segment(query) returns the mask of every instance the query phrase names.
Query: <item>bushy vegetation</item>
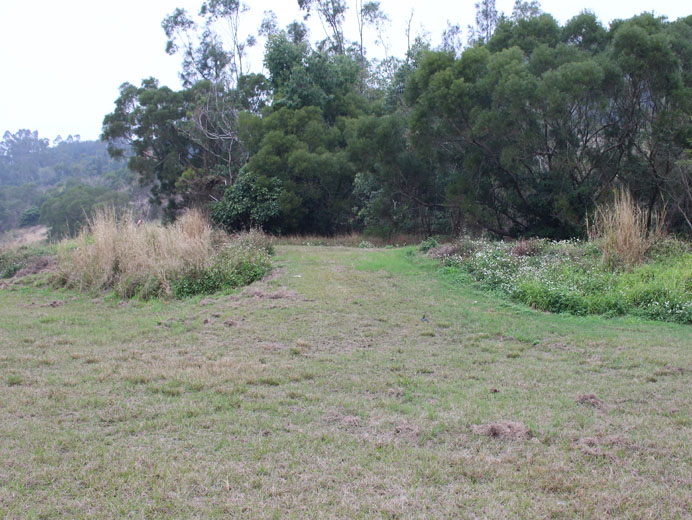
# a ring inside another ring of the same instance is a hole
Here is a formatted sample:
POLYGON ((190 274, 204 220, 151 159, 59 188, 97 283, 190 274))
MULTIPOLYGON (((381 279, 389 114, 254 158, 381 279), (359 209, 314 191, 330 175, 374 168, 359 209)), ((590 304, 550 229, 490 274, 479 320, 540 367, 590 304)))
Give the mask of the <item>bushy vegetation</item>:
POLYGON ((211 205, 211 217, 214 223, 230 232, 237 231, 245 231, 255 228, 261 228, 267 230, 278 228, 278 219, 280 212, 279 200, 281 193, 281 182, 275 178, 258 177, 248 173, 242 173, 233 185, 225 190, 222 200, 211 205))
POLYGON ((86 223, 91 215, 100 208, 112 206, 119 208, 124 207, 129 201, 128 194, 102 186, 92 186, 73 181, 68 181, 61 192, 46 200, 41 207, 39 222, 49 227, 50 231, 50 238, 54 240, 64 237, 75 236, 86 223))
POLYGON ((556 242, 543 239, 515 242, 503 242, 465 238, 450 247, 449 254, 443 256, 444 268, 451 274, 461 275, 476 282, 481 288, 501 293, 537 309, 554 312, 566 312, 578 315, 599 314, 615 316, 629 314, 657 320, 692 323, 692 248, 687 244, 671 239, 659 242, 649 253, 647 261, 626 270, 603 261, 603 252, 596 244, 577 240, 560 241, 556 242))
POLYGON ((428 237, 428 238, 422 241, 419 246, 419 250, 426 253, 431 249, 439 246, 439 244, 435 238, 433 237, 428 237))
POLYGON ((0 252, 0 278, 10 278, 16 274, 20 270, 23 265, 23 256, 19 250, 9 249, 4 251, 0 252))
POLYGON ((253 231, 233 236, 212 229, 199 211, 189 211, 173 224, 166 226, 138 223, 131 211, 118 215, 113 208, 98 210, 75 240, 63 242, 59 249, 59 284, 85 291, 112 290, 122 298, 182 297, 213 292, 245 285, 262 277, 270 268, 271 242, 262 232, 253 231))
POLYGON ((30 206, 21 213, 18 223, 19 227, 25 227, 32 226, 38 224, 40 216, 40 209, 35 206, 30 206))

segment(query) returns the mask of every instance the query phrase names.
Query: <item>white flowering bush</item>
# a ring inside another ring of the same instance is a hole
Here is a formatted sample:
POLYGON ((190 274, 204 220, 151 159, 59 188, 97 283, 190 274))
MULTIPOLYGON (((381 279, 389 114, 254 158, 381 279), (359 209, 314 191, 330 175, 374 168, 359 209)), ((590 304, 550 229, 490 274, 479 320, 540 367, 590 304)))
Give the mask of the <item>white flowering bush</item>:
POLYGON ((532 244, 497 242, 464 238, 450 250, 460 251, 442 258, 447 267, 467 273, 482 289, 499 292, 538 309, 554 312, 567 312, 578 315, 596 314, 613 315, 631 314, 653 319, 686 323, 692 323, 692 255, 687 248, 678 248, 673 256, 658 258, 628 271, 614 269, 602 261, 602 253, 595 244, 578 240, 560 241, 534 240, 532 244))

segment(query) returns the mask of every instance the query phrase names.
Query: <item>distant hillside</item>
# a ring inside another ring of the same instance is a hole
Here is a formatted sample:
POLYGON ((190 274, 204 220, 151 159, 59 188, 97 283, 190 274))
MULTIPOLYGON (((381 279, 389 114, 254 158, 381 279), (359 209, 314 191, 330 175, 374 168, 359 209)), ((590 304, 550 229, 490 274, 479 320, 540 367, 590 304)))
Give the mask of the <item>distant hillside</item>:
MULTIPOLYGON (((56 217, 55 207, 63 205, 61 198, 68 191, 75 192, 75 186, 80 186, 82 192, 89 193, 98 187, 99 201, 113 200, 146 199, 146 194, 137 186, 135 174, 126 168, 126 159, 116 160, 108 155, 105 143, 98 141, 81 141, 79 136, 58 137, 51 143, 48 139, 39 137, 38 132, 23 129, 13 133, 6 131, 0 143, 0 231, 36 224, 40 219, 51 228, 52 224, 48 219, 56 217), (41 209, 49 206, 51 210, 49 216, 41 209)), ((91 206, 90 201, 82 197, 76 207, 68 208, 73 215, 82 215, 91 206)), ((68 198, 74 206, 75 196, 68 198)))

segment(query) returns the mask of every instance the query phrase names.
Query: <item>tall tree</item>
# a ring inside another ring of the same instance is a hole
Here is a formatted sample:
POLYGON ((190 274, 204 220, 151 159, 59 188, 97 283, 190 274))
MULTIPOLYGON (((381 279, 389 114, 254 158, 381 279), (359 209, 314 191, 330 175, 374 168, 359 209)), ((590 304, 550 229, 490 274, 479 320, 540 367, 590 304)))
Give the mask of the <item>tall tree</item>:
POLYGON ((343 23, 348 6, 345 0, 297 0, 300 9, 304 11, 306 20, 310 16, 313 11, 317 13, 326 35, 325 43, 329 49, 338 54, 344 54, 346 49, 343 28, 343 23))
POLYGON ((479 44, 487 43, 490 39, 498 23, 499 15, 496 6, 495 0, 482 0, 475 4, 476 12, 475 18, 476 26, 469 26, 469 44, 479 44))
POLYGON ((0 184, 19 184, 38 181, 39 170, 43 163, 43 156, 49 145, 49 139, 40 138, 38 132, 25 129, 20 129, 14 134, 8 131, 4 133, 3 138, 0 142, 0 184))
POLYGON ((371 1, 363 2, 363 0, 356 0, 355 4, 359 36, 359 51, 363 68, 365 69, 365 57, 364 34, 366 27, 371 26, 375 28, 379 34, 381 29, 385 23, 389 21, 388 17, 381 9, 379 1, 371 1))
POLYGON ((525 20, 539 16, 543 12, 539 1, 535 0, 526 1, 522 0, 515 0, 510 19, 516 21, 521 20, 525 20))
POLYGON ((249 8, 238 0, 209 0, 202 3, 199 13, 201 20, 198 24, 184 9, 177 8, 163 20, 162 25, 167 38, 166 50, 168 54, 182 53, 183 57, 181 76, 185 87, 189 87, 199 80, 209 80, 215 83, 222 82, 227 87, 234 87, 242 75, 248 72, 247 66, 244 62, 248 48, 257 44, 254 35, 241 32, 242 16, 249 8))

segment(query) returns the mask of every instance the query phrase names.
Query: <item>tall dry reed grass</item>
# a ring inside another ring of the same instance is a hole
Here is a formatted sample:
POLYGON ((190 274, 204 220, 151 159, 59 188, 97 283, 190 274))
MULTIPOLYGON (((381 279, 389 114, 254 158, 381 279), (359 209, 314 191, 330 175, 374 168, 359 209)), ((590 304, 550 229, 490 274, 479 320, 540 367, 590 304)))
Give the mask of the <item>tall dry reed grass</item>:
POLYGON ((597 244, 602 251, 604 263, 615 266, 621 266, 628 269, 643 262, 647 254, 656 243, 665 237, 665 207, 662 212, 653 211, 650 218, 647 211, 635 203, 629 191, 622 189, 615 191, 613 203, 598 206, 592 218, 587 218, 587 231, 589 240, 597 244))
MULTIPOLYGON (((166 226, 150 223, 138 223, 132 212, 119 213, 111 207, 95 212, 85 228, 74 241, 67 241, 59 246, 59 279, 64 285, 82 290, 97 290, 112 289, 122 297, 142 296, 146 297, 175 295, 176 284, 187 277, 205 276, 213 267, 219 280, 228 274, 220 271, 219 265, 223 263, 224 269, 231 269, 240 262, 261 262, 264 269, 269 267, 266 252, 256 253, 260 240, 256 239, 249 244, 247 238, 233 240, 224 233, 213 230, 201 213, 192 209, 173 224, 166 226)), ((206 284, 210 289, 214 284, 206 284)))

